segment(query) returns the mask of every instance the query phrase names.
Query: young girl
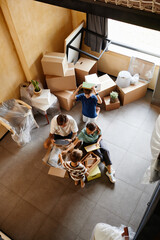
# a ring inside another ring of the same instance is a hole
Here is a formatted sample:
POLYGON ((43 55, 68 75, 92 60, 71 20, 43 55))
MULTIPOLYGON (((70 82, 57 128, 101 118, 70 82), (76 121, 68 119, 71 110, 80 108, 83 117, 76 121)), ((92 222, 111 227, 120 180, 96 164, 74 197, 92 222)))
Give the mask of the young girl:
POLYGON ((77 101, 81 101, 82 103, 82 110, 83 120, 84 122, 91 121, 95 122, 98 115, 100 111, 100 107, 97 107, 97 103, 100 104, 102 103, 102 100, 98 93, 96 93, 95 88, 95 87, 90 88, 92 89, 85 89, 84 87, 83 92, 85 92, 77 95, 76 95, 81 88, 82 88, 82 83, 76 90, 71 97, 77 101))
POLYGON ((107 169, 106 175, 108 176, 109 180, 113 183, 115 183, 116 180, 114 176, 114 173, 111 168, 112 164, 110 157, 110 154, 105 143, 103 142, 102 137, 101 131, 97 125, 93 122, 88 122, 90 123, 87 123, 86 127, 82 129, 80 133, 76 139, 64 153, 65 153, 72 149, 73 147, 73 145, 75 145, 81 140, 83 143, 83 147, 82 149, 84 154, 86 154, 84 147, 95 143, 99 146, 99 149, 93 151, 95 154, 99 156, 107 169))
POLYGON ((67 169, 71 177, 75 182, 75 185, 78 185, 79 181, 81 182, 81 188, 84 188, 85 184, 85 176, 88 176, 87 168, 81 163, 80 164, 80 160, 82 156, 82 151, 78 149, 74 149, 70 154, 70 161, 64 161, 62 157, 62 154, 59 154, 59 158, 61 163, 63 167, 67 169))

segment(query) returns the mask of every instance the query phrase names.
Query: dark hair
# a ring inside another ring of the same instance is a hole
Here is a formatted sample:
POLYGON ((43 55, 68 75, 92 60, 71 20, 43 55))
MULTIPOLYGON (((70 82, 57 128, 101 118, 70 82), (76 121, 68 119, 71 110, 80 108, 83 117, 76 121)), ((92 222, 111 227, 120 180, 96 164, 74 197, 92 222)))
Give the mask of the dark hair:
POLYGON ((93 122, 89 122, 86 124, 86 128, 87 128, 91 131, 97 130, 99 135, 100 132, 100 128, 97 126, 98 125, 93 122))
POLYGON ((78 149, 74 149, 70 154, 70 158, 72 162, 76 162, 80 161, 80 160, 82 156, 82 151, 78 149))
POLYGON ((57 124, 61 126, 61 125, 65 124, 68 120, 67 116, 64 114, 59 114, 57 118, 57 124))
POLYGON ((92 91, 92 89, 85 89, 84 87, 83 92, 86 94, 90 94, 92 91))

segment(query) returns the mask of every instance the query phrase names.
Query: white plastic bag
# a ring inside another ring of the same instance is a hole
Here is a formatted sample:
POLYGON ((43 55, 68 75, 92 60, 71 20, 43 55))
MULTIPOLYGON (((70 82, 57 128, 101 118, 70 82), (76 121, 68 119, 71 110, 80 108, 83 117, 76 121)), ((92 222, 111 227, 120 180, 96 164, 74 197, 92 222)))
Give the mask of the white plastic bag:
POLYGON ((124 88, 130 86, 130 83, 132 79, 132 77, 130 73, 131 72, 125 71, 120 71, 117 77, 116 82, 116 83, 119 87, 124 88))
POLYGON ((130 84, 135 85, 137 85, 139 81, 139 74, 135 74, 131 79, 130 84))
MULTIPOLYGON (((126 238, 122 237, 122 232, 123 234, 125 225, 122 225, 119 227, 112 226, 108 224, 104 223, 97 223, 92 233, 91 239, 89 240, 122 240, 126 238)), ((129 226, 128 230, 129 234, 129 239, 131 240, 133 239, 135 234, 131 228, 129 226)))

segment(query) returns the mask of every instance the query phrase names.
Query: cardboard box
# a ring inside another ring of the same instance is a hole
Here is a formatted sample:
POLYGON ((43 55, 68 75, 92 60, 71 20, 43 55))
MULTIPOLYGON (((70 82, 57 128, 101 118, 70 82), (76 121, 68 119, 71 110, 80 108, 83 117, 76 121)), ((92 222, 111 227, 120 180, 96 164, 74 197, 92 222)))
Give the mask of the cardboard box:
POLYGON ((93 169, 90 173, 87 178, 87 181, 90 181, 95 179, 101 177, 101 172, 98 166, 95 166, 97 167, 93 169))
POLYGON ((137 100, 141 98, 146 95, 147 87, 148 87, 148 83, 144 82, 140 82, 140 80, 137 85, 130 85, 129 87, 125 88, 121 88, 117 86, 117 90, 119 93, 119 97, 122 105, 125 105, 132 102, 137 100))
POLYGON ((72 90, 77 88, 76 84, 75 71, 74 69, 68 69, 66 72, 65 76, 64 77, 60 76, 51 76, 47 75, 46 78, 47 87, 51 90, 51 92, 66 90, 72 90))
POLYGON ((48 149, 46 154, 42 160, 45 164, 49 166, 49 169, 48 174, 51 175, 57 176, 62 178, 66 177, 68 178, 69 176, 67 170, 59 168, 52 167, 49 163, 48 165, 49 156, 52 149, 52 147, 51 145, 48 149))
POLYGON ((83 58, 81 57, 74 66, 75 68, 76 77, 77 83, 78 85, 82 84, 85 80, 85 76, 90 74, 97 73, 97 61, 88 59, 89 58, 83 58))
POLYGON ((68 69, 68 65, 66 55, 67 54, 63 53, 51 52, 53 53, 48 53, 44 54, 43 58, 41 60, 43 71, 45 75, 64 76, 65 76, 66 70, 68 69))
POLYGON ((99 91, 98 92, 101 98, 110 94, 110 92, 114 91, 116 88, 116 83, 107 75, 109 74, 106 74, 102 75, 100 78, 99 76, 99 80, 101 83, 101 90, 99 91))
POLYGON ((114 103, 110 103, 110 96, 105 97, 103 98, 105 106, 106 111, 115 110, 113 109, 118 109, 120 107, 120 103, 119 99, 114 103))
POLYGON ((53 92, 54 95, 57 96, 57 97, 59 101, 60 107, 68 111, 71 110, 72 107, 74 106, 75 102, 72 98, 71 100, 71 97, 73 93, 73 91, 69 91, 67 90, 65 91, 53 92))
POLYGON ((101 90, 101 82, 100 82, 98 77, 96 73, 94 74, 90 74, 85 76, 85 82, 89 83, 93 83, 95 87, 96 90, 99 91, 101 90))
POLYGON ((85 166, 88 170, 89 174, 100 162, 100 157, 95 154, 96 153, 90 152, 88 153, 81 159, 81 163, 85 165, 85 166))

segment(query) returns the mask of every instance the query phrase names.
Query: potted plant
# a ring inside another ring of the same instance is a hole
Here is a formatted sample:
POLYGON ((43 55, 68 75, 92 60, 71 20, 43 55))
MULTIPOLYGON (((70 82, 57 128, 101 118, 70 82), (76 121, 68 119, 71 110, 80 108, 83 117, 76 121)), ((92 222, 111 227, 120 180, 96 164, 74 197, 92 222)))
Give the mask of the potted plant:
POLYGON ((113 90, 110 94, 110 101, 111 103, 115 103, 118 99, 118 93, 114 91, 113 90))
POLYGON ((39 85, 39 82, 36 80, 31 80, 31 82, 34 87, 34 94, 39 95, 41 94, 42 90, 39 85))

